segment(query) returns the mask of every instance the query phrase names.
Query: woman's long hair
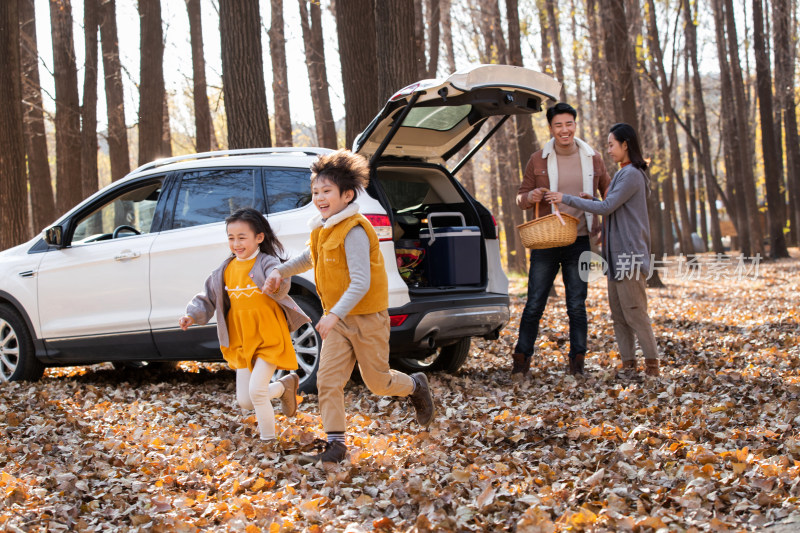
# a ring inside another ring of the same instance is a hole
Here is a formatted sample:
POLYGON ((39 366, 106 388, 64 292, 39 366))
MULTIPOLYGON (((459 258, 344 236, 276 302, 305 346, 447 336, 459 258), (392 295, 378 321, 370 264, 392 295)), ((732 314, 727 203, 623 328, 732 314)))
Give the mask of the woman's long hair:
POLYGON ((280 242, 274 233, 269 223, 260 211, 250 207, 238 209, 225 219, 226 226, 233 222, 244 222, 249 225, 256 235, 260 233, 264 234, 264 240, 259 245, 259 250, 263 253, 276 257, 282 262, 286 261, 283 257, 284 250, 280 242))
POLYGON ((632 166, 640 170, 645 180, 646 191, 648 196, 650 193, 650 178, 647 171, 648 165, 642 154, 638 137, 633 127, 626 123, 617 123, 610 127, 610 132, 619 143, 627 143, 628 156, 632 166))
POLYGON ((648 165, 643 157, 638 137, 633 127, 626 123, 617 123, 610 127, 610 132, 620 144, 627 143, 628 155, 632 165, 637 168, 643 171, 647 171, 648 165))

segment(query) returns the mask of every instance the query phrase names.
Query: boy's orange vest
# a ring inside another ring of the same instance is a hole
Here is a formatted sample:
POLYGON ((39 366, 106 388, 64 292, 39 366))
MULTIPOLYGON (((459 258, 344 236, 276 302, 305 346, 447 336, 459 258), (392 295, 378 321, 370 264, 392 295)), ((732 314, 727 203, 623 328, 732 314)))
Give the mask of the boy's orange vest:
POLYGON ((379 312, 388 309, 388 280, 378 239, 374 229, 368 220, 358 212, 329 228, 317 227, 311 233, 309 246, 313 262, 316 287, 325 311, 329 312, 339 300, 350 284, 350 280, 345 251, 344 240, 350 229, 360 224, 366 232, 370 245, 370 289, 348 314, 361 315, 379 312))

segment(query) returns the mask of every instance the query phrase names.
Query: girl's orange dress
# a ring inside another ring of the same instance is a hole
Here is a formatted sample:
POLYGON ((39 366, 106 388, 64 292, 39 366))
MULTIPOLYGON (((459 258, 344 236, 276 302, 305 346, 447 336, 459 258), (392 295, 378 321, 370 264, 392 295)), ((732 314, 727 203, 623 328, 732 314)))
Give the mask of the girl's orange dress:
POLYGON ((298 368, 296 357, 285 315, 280 305, 255 285, 249 274, 255 264, 256 257, 243 261, 234 258, 226 267, 224 275, 225 289, 230 301, 230 308, 226 316, 230 344, 221 348, 224 357, 232 369, 248 368, 252 371, 256 357, 275 365, 278 369, 293 370, 298 368))

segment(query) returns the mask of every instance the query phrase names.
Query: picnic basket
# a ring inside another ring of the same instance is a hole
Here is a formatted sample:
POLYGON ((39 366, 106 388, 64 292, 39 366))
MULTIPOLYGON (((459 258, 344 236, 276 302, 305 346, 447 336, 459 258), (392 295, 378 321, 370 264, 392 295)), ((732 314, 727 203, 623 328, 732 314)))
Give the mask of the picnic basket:
POLYGON ((517 226, 523 245, 530 249, 542 249, 565 246, 574 243, 577 237, 577 231, 578 219, 570 215, 560 213, 556 204, 552 205, 553 213, 539 218, 539 201, 535 206, 535 219, 517 226))

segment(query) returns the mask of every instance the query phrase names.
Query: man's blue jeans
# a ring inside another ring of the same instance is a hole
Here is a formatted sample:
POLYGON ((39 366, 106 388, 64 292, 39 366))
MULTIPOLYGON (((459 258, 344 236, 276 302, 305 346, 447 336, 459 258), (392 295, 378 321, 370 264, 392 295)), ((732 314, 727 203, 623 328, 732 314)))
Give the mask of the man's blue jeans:
POLYGON ((539 323, 545 309, 550 291, 560 267, 565 288, 567 312, 569 320, 570 338, 569 357, 586 353, 588 328, 585 302, 587 295, 587 282, 580 279, 579 260, 582 253, 590 250, 589 236, 579 236, 573 244, 561 247, 531 251, 531 260, 528 283, 528 297, 520 321, 518 342, 513 352, 523 354, 528 358, 532 357, 539 330, 539 323))

